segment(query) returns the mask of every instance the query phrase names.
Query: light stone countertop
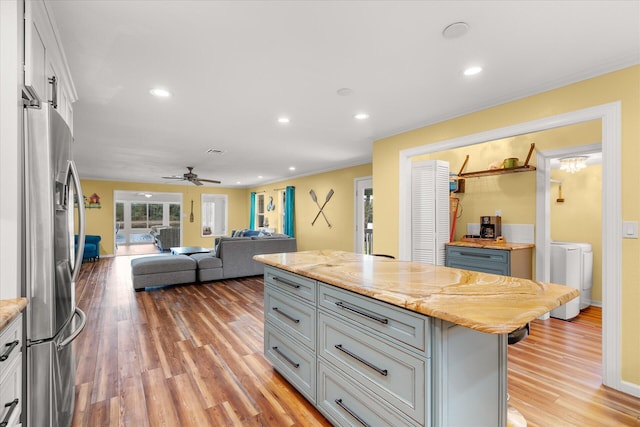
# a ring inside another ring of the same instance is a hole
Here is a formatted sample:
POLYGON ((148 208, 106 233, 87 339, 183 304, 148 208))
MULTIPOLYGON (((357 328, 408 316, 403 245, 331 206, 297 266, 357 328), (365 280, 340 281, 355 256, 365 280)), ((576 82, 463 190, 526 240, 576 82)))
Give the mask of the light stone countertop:
POLYGON ((8 299, 0 300, 0 332, 18 316, 25 308, 27 304, 27 298, 17 298, 15 299, 8 299))
POLYGON ((578 296, 578 290, 567 286, 465 270, 332 250, 320 250, 301 252, 257 255, 253 258, 259 262, 320 281, 420 313, 484 332, 498 334, 508 333, 522 326, 541 315, 578 296))

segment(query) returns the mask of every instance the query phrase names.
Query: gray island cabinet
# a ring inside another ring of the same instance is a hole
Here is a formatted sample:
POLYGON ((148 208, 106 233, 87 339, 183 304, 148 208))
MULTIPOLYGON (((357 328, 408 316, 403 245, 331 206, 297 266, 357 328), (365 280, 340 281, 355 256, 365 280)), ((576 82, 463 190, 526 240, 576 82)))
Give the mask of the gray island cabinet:
POLYGON ((507 333, 533 319, 517 314, 537 306, 538 312, 572 295, 572 290, 562 286, 442 267, 398 261, 336 251, 310 251, 285 254, 258 255, 255 259, 266 264, 264 278, 264 353, 274 368, 284 377, 333 424, 339 426, 507 426, 507 333), (507 309, 496 309, 496 305, 505 305, 513 298, 514 279, 529 291, 529 304, 510 304, 507 309))

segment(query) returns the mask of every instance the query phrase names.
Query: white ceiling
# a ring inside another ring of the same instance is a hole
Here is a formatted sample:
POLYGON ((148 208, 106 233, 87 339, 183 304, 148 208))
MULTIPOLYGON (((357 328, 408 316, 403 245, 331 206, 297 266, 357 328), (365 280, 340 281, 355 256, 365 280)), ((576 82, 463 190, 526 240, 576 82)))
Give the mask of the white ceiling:
POLYGON ((587 78, 640 62, 640 1, 148 1, 52 0, 49 5, 54 14, 79 98, 74 105, 75 158, 83 178, 174 184, 160 176, 183 174, 189 164, 201 178, 220 179, 223 186, 242 187, 370 162, 373 140, 587 78), (465 36, 446 40, 441 33, 448 24, 464 20, 471 28, 465 36), (148 91, 156 85, 172 91, 170 99, 153 98, 148 91), (481 65, 485 71, 473 77, 462 76, 462 70, 471 65, 481 65), (369 120, 357 121, 352 116, 360 111, 370 114, 369 120), (337 89, 351 88, 351 96, 338 96, 337 89), (276 120, 284 114, 292 120, 285 126, 276 120), (222 149, 223 155, 206 154, 208 148, 222 149))

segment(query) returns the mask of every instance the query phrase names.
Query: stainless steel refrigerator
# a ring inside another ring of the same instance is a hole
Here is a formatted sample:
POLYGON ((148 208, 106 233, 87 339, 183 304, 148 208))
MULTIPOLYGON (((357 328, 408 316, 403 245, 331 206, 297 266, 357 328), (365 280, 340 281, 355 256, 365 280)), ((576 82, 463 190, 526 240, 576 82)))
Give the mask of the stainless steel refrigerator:
POLYGON ((78 242, 84 242, 84 206, 79 177, 71 156, 72 136, 69 128, 58 112, 46 102, 39 108, 25 107, 25 225, 26 271, 23 294, 29 301, 26 311, 25 334, 26 351, 24 399, 26 415, 23 411, 23 421, 30 427, 50 426, 65 427, 71 425, 75 395, 75 359, 71 343, 86 325, 86 316, 75 304, 75 281, 82 263, 83 245, 75 247, 74 234, 79 234, 78 242))

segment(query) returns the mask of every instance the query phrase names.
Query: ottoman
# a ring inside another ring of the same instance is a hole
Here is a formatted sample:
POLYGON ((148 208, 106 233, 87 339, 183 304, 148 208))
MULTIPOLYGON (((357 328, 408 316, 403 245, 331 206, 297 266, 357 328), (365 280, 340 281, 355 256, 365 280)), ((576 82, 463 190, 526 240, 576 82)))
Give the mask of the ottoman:
POLYGON ((216 257, 210 253, 198 253, 190 256, 197 262, 198 270, 198 281, 205 282, 223 279, 223 271, 221 259, 216 257))
POLYGON ((147 287, 188 283, 192 283, 196 282, 196 270, 197 264, 195 260, 188 256, 184 255, 159 255, 147 257, 137 258, 131 260, 131 270, 133 287, 135 291, 140 291, 147 287))

